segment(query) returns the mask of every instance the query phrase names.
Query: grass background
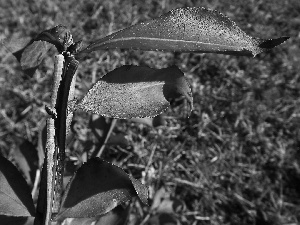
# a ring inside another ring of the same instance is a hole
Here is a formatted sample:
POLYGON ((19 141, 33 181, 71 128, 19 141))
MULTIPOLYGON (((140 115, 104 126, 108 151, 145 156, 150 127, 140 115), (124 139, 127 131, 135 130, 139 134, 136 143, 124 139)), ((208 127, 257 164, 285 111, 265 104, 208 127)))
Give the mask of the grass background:
MULTIPOLYGON (((0 39, 14 35, 33 37, 42 31, 58 24, 64 24, 71 29, 75 40, 83 39, 86 43, 135 23, 156 17, 176 7, 193 6, 201 6, 218 10, 230 17, 245 31, 253 36, 264 38, 273 38, 281 36, 292 36, 281 46, 254 58, 209 54, 157 52, 149 52, 126 50, 99 51, 91 54, 91 58, 84 60, 79 67, 77 85, 77 96, 83 94, 97 79, 115 68, 125 64, 146 65, 157 68, 162 68, 175 64, 183 71, 190 81, 194 97, 194 110, 189 118, 185 117, 182 106, 175 105, 165 114, 166 126, 154 128, 126 121, 119 121, 115 132, 124 134, 132 147, 111 147, 105 151, 104 158, 122 167, 137 178, 142 178, 150 187, 153 194, 163 186, 173 199, 182 200, 185 206, 180 212, 175 213, 175 218, 182 224, 297 224, 300 220, 300 108, 299 104, 300 88, 300 51, 299 47, 300 29, 300 0, 264 1, 255 0, 239 1, 203 0, 199 1, 187 0, 152 0, 136 1, 132 0, 74 1, 40 1, 36 0, 24 1, 10 1, 0 0, 0 39)), ((49 102, 54 50, 50 52, 34 76, 29 77, 22 72, 16 60, 3 49, 0 49, 0 143, 1 153, 11 159, 14 150, 24 138, 36 146, 38 142, 38 133, 46 115, 44 105, 49 102)), ((149 208, 141 206, 135 201, 131 213, 131 219, 127 224, 156 223, 151 218, 149 208)), ((79 112, 75 117, 83 120, 89 116, 79 112)), ((89 134, 88 125, 83 122, 80 128, 89 134)))

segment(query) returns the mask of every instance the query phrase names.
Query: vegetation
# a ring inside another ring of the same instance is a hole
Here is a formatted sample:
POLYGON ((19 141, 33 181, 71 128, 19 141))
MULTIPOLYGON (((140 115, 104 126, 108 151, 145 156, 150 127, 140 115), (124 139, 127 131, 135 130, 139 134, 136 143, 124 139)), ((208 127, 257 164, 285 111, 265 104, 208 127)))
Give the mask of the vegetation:
MULTIPOLYGON (((121 167, 138 179, 142 179, 150 188, 150 207, 141 205, 137 200, 132 202, 128 224, 164 224, 161 220, 176 221, 186 224, 297 224, 300 219, 299 201, 300 197, 299 112, 299 47, 297 43, 298 33, 300 5, 297 0, 283 1, 276 3, 272 1, 225 2, 219 1, 153 1, 144 2, 124 1, 84 1, 80 2, 72 1, 65 2, 53 1, 43 2, 33 1, 29 3, 21 1, 5 2, 1 1, 1 39, 13 35, 35 37, 40 31, 61 23, 70 28, 75 40, 94 40, 130 25, 156 17, 174 8, 186 6, 202 6, 218 10, 227 15, 245 31, 255 37, 272 38, 286 35, 291 37, 285 44, 275 49, 252 58, 210 54, 123 50, 98 51, 93 53, 79 65, 77 83, 77 96, 80 98, 96 80, 112 70, 124 64, 143 65, 160 69, 175 64, 184 72, 192 87, 194 102, 194 109, 188 119, 184 103, 174 101, 171 108, 163 115, 164 126, 155 127, 134 123, 129 120, 118 120, 113 132, 115 137, 102 153, 101 157, 121 167), (157 203, 162 196, 166 199, 163 204, 157 203)), ((1 48, 1 118, 1 138, 0 145, 2 154, 18 165, 21 170, 23 165, 20 161, 20 145, 38 147, 39 135, 46 113, 44 106, 49 103, 53 69, 53 50, 32 77, 24 74, 17 61, 1 48)), ((69 165, 80 164, 84 159, 78 149, 91 150, 97 143, 88 113, 76 112, 73 127, 73 136, 67 149, 69 165)), ((33 187, 35 171, 28 171, 29 176, 23 171, 28 183, 33 187)))

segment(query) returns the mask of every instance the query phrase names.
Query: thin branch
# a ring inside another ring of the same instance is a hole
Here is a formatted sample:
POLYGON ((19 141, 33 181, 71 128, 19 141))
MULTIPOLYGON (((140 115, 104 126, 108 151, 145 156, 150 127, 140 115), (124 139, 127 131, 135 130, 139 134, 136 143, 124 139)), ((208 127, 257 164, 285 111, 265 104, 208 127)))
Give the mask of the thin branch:
POLYGON ((108 132, 103 143, 99 143, 96 148, 94 152, 92 154, 91 158, 96 157, 100 157, 103 153, 110 136, 111 136, 111 134, 116 124, 117 120, 117 119, 113 118, 115 119, 112 119, 110 127, 108 132))

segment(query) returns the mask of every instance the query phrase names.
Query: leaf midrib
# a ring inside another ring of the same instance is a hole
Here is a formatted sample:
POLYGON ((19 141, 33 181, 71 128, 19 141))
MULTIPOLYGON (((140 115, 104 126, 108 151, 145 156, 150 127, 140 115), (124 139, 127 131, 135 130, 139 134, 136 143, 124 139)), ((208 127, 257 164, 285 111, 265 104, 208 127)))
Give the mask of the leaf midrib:
MULTIPOLYGON (((199 41, 184 40, 178 39, 157 38, 150 37, 129 37, 125 38, 120 38, 108 40, 100 44, 96 42, 90 45, 87 49, 89 49, 94 46, 96 45, 100 45, 96 47, 100 47, 104 45, 120 41, 140 40, 151 40, 155 41, 172 42, 184 42, 197 44, 212 45, 223 47, 232 48, 236 47, 238 46, 231 45, 219 44, 207 42, 199 41)), ((241 46, 240 48, 242 48, 241 46)))

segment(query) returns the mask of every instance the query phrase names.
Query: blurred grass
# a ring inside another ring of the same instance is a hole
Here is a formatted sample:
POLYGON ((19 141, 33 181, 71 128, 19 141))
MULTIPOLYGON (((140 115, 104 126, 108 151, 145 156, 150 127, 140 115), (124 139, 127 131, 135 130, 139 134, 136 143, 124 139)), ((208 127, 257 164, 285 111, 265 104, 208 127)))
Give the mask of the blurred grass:
MULTIPOLYGON (((184 72, 190 81, 194 95, 194 110, 188 119, 182 115, 182 106, 175 106, 167 112, 167 126, 155 129, 122 121, 118 123, 117 131, 126 133, 127 137, 134 146, 131 152, 111 149, 104 154, 106 159, 120 165, 138 178, 143 177, 154 192, 162 186, 166 187, 173 196, 184 201, 187 207, 183 212, 177 215, 182 224, 297 224, 300 220, 300 108, 299 104, 300 76, 299 72, 300 52, 299 46, 300 2, 296 0, 273 1, 269 0, 228 1, 208 0, 199 1, 167 0, 162 1, 154 0, 137 1, 131 0, 76 1, 72 0, 66 1, 10 1, 0 0, 0 39, 16 34, 22 36, 34 36, 39 32, 60 23, 66 25, 72 30, 75 40, 83 39, 85 43, 135 23, 156 17, 176 7, 191 6, 201 6, 216 9, 227 15, 249 34, 263 38, 272 38, 282 36, 292 36, 287 42, 269 52, 261 54, 254 58, 227 56, 223 55, 133 51, 127 50, 102 51, 94 53, 80 65, 77 86, 79 95, 98 78, 117 67, 126 64, 145 65, 160 68, 175 64, 184 72), (143 176, 143 168, 147 168, 147 177, 143 176), (151 152, 153 156, 149 162, 151 152)), ((26 139, 36 144, 39 128, 46 115, 44 106, 49 100, 49 93, 53 68, 53 50, 49 55, 32 78, 23 74, 16 60, 3 49, 0 49, 0 132, 1 138, 0 143, 1 153, 9 157, 19 139, 26 139)), ((141 221, 150 209, 136 206, 132 213, 140 216, 137 221, 141 221)))

